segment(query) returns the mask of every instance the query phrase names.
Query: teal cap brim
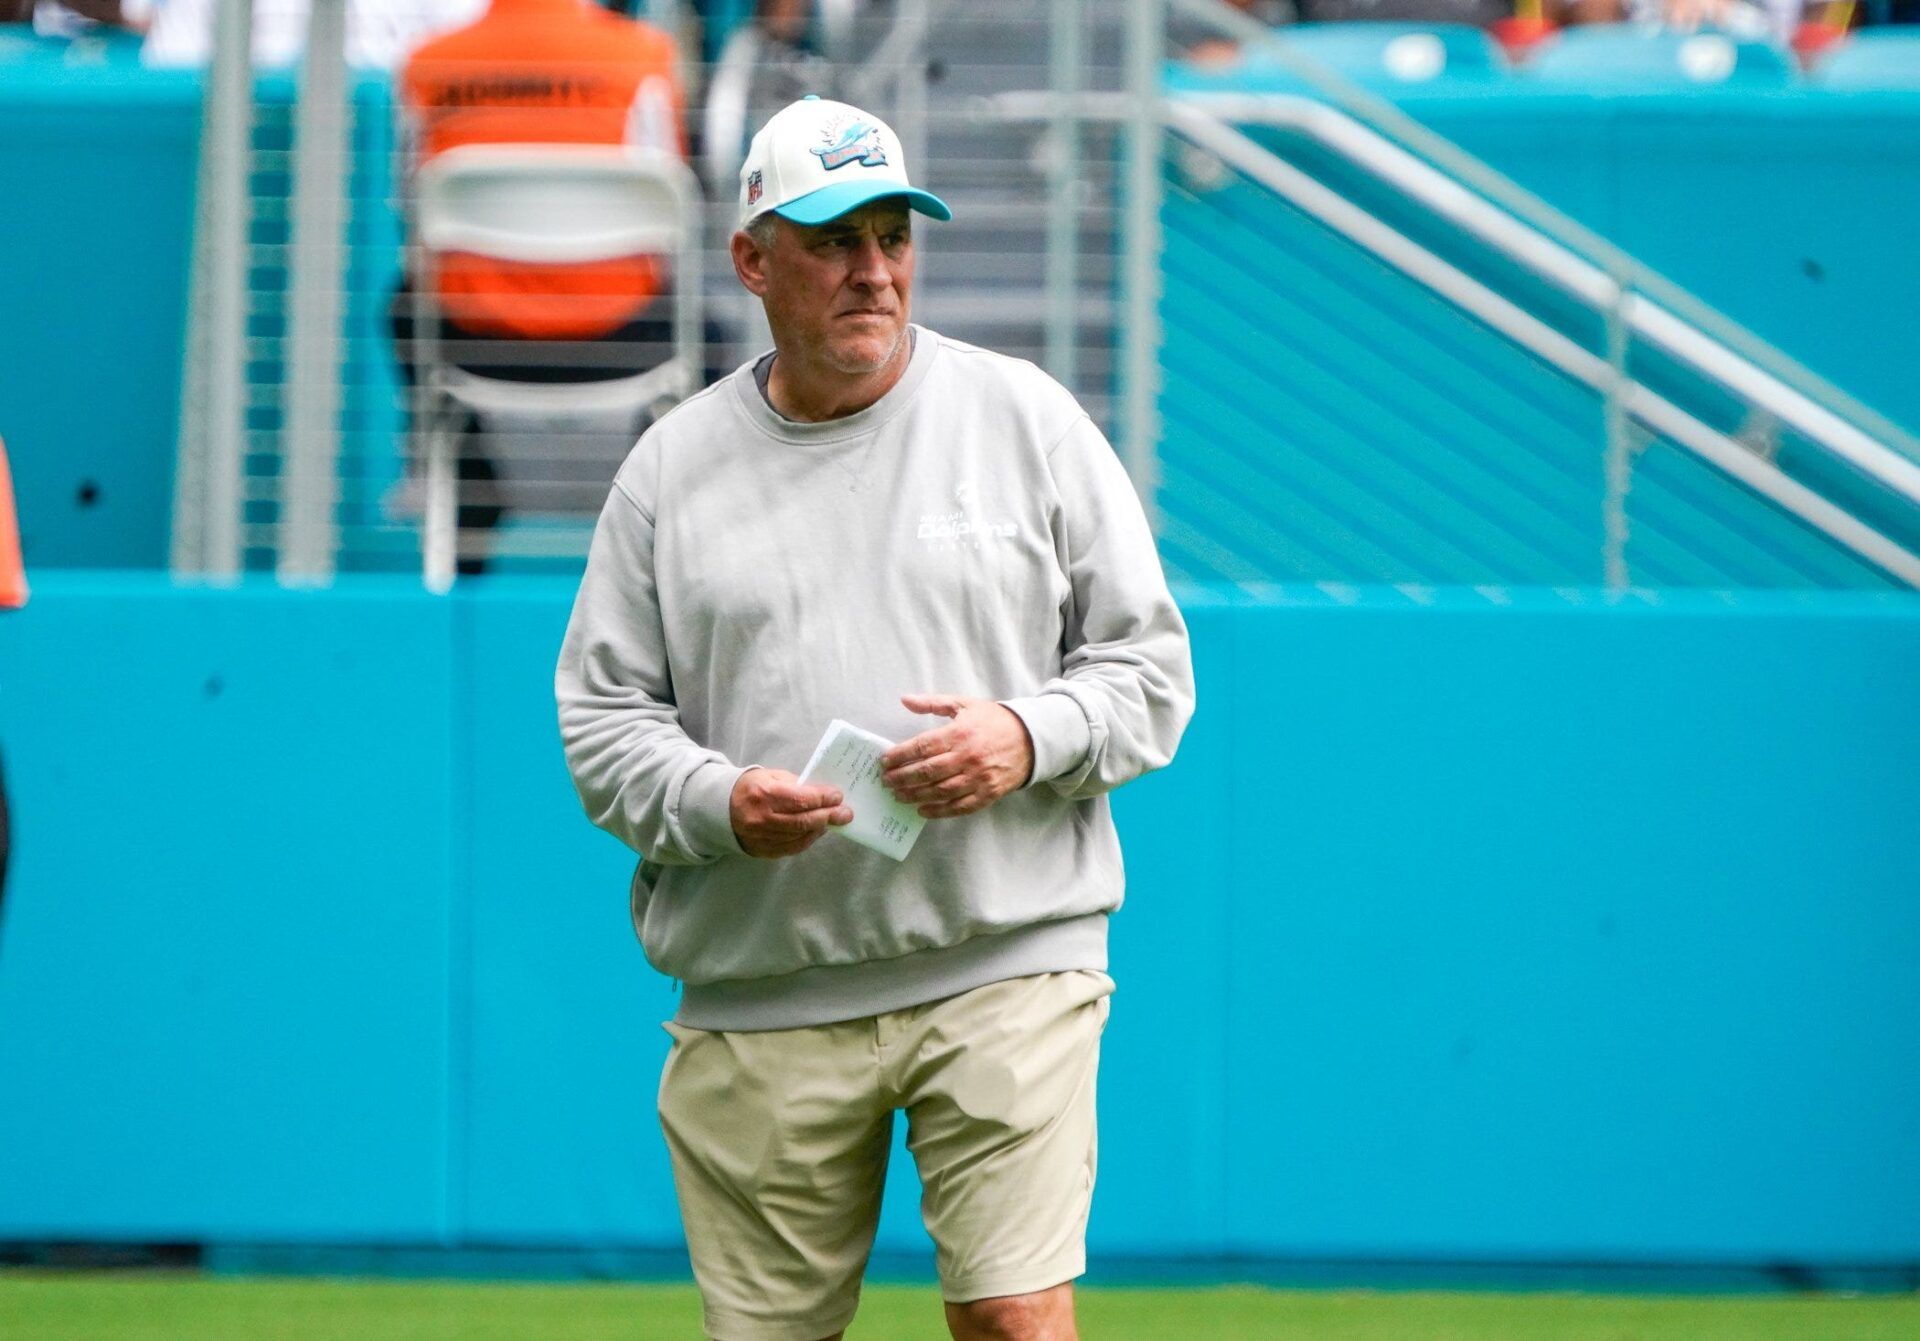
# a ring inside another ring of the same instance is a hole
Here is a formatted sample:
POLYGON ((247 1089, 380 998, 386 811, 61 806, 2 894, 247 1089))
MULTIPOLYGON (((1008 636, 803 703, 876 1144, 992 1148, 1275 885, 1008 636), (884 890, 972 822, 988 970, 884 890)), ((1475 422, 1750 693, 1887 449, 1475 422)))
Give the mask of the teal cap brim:
POLYGON ((823 187, 775 208, 773 212, 801 225, 815 225, 825 223, 875 199, 894 196, 904 197, 913 210, 940 221, 950 220, 953 212, 942 200, 928 192, 887 181, 852 181, 823 187))

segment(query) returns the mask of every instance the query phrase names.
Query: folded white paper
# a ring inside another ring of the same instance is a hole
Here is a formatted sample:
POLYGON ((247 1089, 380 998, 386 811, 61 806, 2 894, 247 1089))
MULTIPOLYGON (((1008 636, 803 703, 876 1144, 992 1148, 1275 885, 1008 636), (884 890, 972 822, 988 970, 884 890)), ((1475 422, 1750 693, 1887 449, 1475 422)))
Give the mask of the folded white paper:
POLYGON ((802 783, 829 785, 839 788, 854 817, 849 825, 830 830, 897 861, 905 859, 927 821, 914 806, 898 802, 882 783, 880 758, 894 743, 835 718, 830 725, 799 778, 802 783))

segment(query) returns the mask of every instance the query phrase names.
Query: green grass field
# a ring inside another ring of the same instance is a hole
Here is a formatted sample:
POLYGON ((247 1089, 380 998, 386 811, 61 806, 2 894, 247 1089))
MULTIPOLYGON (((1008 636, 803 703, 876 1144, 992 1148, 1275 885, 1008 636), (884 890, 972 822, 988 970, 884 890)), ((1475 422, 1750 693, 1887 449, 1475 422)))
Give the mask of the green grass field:
MULTIPOLYGON (((698 1341, 699 1303, 691 1287, 587 1284, 474 1284, 450 1282, 216 1278, 184 1274, 19 1272, 0 1273, 0 1337, 21 1341, 698 1341)), ((1079 1311, 1084 1341, 1510 1341, 1745 1341, 1756 1338, 1802 1341, 1904 1341, 1920 1335, 1920 1298, 1595 1296, 1560 1294, 1391 1293, 1226 1288, 1195 1290, 1086 1290, 1079 1311)), ((869 1287, 849 1341, 937 1341, 945 1336, 937 1294, 928 1288, 869 1287)))

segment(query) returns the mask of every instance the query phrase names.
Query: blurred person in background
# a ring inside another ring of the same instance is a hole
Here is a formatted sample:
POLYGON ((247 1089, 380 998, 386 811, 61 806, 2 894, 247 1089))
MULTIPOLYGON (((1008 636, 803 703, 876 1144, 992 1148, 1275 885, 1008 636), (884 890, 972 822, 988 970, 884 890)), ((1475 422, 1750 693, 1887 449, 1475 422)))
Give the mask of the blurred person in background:
MULTIPOLYGON (((1170 11, 1168 19, 1168 40, 1173 49, 1182 52, 1184 59, 1195 64, 1210 66, 1226 66, 1239 60, 1240 42, 1221 33, 1216 26, 1178 11, 1170 11)), ((1292 0, 1225 0, 1226 4, 1270 26, 1279 26, 1296 20, 1297 10, 1292 0)))
MULTIPOLYGON (((484 17, 423 44, 405 63, 398 84, 418 163, 458 146, 481 144, 621 145, 685 158, 684 107, 674 40, 659 27, 611 13, 585 0, 494 0, 484 17)), ((671 354, 672 331, 666 258, 643 255, 585 263, 532 265, 449 252, 437 263, 433 296, 443 351, 451 363, 482 376, 520 381, 577 383, 628 377, 655 366, 671 354)), ((492 494, 497 471, 487 455, 478 418, 469 415, 457 459, 462 499, 455 524, 465 532, 497 526, 504 512, 492 494)), ((390 307, 390 322, 404 379, 414 383, 414 277, 407 276, 390 307)), ((483 572, 485 559, 469 555, 458 560, 462 574, 483 572)))
POLYGON ((74 38, 102 28, 124 30, 136 34, 145 33, 151 18, 156 0, 56 0, 0 0, 0 23, 30 23, 40 36, 74 38))
MULTIPOLYGON (((485 8, 485 0, 346 0, 346 54, 348 65, 360 69, 390 70, 424 38, 468 21, 485 8)), ((141 55, 146 64, 165 67, 206 65, 211 60, 217 0, 133 0, 155 7, 141 55)), ((310 0, 255 0, 252 15, 252 52, 255 66, 281 69, 298 64, 303 52, 309 24, 310 0)))
POLYGON ((1514 7, 1511 0, 1297 0, 1298 18, 1307 22, 1370 22, 1453 23, 1484 27, 1512 14, 1514 7))
MULTIPOLYGON (((20 549, 17 521, 4 442, 0 442, 0 610, 20 609, 26 603, 28 591, 20 549)), ((0 911, 4 908, 6 875, 10 857, 10 815, 4 781, 4 769, 0 766, 0 911)))
POLYGON ((1805 20, 1824 20, 1830 7, 1819 0, 1568 0, 1561 6, 1548 5, 1548 14, 1561 26, 1628 22, 1647 27, 1689 32, 1705 29, 1720 31, 1735 37, 1787 45, 1805 20))

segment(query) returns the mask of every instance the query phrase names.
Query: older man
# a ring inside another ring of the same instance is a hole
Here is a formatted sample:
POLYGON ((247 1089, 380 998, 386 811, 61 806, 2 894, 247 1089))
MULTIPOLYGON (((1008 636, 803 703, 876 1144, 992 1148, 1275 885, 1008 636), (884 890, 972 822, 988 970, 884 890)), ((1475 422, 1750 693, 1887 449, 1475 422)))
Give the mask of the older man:
POLYGON ((898 140, 876 117, 810 98, 782 110, 756 135, 743 170, 733 257, 740 281, 763 302, 776 348, 662 418, 622 466, 600 521, 556 672, 561 731, 587 813, 642 855, 631 889, 634 923, 652 964, 685 983, 658 1101, 709 1334, 719 1341, 816 1341, 839 1336, 853 1316, 877 1216, 895 1111, 904 1111, 953 1336, 1069 1340, 1095 1171, 1094 1075, 1107 1005, 1106 921, 1122 900, 1122 861, 1105 793, 1171 758, 1194 701, 1187 641, 1137 499, 1107 442, 1067 392, 1035 368, 908 324, 915 255, 910 216, 951 217, 944 203, 909 184, 898 140), (897 742, 876 764, 886 788, 930 820, 902 860, 832 832, 854 818, 844 794, 794 775, 836 717, 897 742))

